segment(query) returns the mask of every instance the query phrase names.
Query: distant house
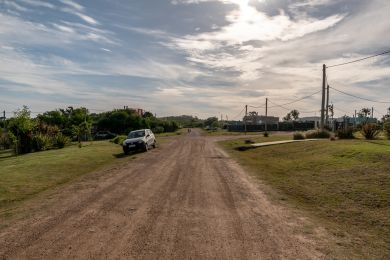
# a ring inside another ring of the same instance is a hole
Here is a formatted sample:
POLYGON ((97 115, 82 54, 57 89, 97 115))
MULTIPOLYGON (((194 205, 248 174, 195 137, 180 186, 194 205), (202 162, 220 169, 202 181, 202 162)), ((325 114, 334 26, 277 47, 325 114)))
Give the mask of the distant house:
POLYGON ((334 121, 338 124, 342 124, 346 123, 349 125, 359 125, 367 123, 376 123, 378 122, 377 118, 365 117, 352 117, 344 116, 334 119, 334 121))
POLYGON ((134 109, 138 115, 142 117, 144 115, 145 111, 143 109, 137 108, 135 109, 134 109))
POLYGON ((136 114, 142 117, 145 113, 145 110, 144 109, 136 108, 129 108, 128 106, 124 106, 124 109, 127 110, 134 110, 136 114))
POLYGON ((299 118, 296 120, 299 122, 314 122, 314 124, 315 128, 319 128, 320 127, 321 117, 317 116, 313 116, 309 117, 305 117, 299 118))

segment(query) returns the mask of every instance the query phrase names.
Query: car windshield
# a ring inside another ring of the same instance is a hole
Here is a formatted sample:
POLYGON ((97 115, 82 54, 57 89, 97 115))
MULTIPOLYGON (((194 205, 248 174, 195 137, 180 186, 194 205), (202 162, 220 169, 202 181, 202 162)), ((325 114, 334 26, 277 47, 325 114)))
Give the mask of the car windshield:
POLYGON ((128 138, 137 138, 145 136, 145 131, 143 130, 139 130, 141 131, 134 131, 129 133, 128 138))

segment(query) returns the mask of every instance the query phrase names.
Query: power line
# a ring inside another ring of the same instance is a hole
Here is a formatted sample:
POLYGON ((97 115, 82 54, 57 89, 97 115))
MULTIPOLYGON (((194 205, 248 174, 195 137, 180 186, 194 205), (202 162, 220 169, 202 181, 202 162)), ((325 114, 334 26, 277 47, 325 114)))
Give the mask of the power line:
POLYGON ((266 106, 264 105, 260 106, 256 106, 248 105, 248 107, 253 108, 263 108, 266 106))
POLYGON ((337 107, 332 108, 335 110, 341 111, 339 112, 343 112, 347 114, 352 114, 352 113, 344 110, 337 107))
POLYGON ((290 108, 287 108, 282 105, 277 104, 270 100, 268 100, 269 102, 275 105, 275 106, 272 107, 278 107, 282 108, 286 110, 290 110, 290 108))
POLYGON ((377 54, 363 58, 362 58, 348 62, 337 64, 329 66, 327 66, 327 68, 331 68, 333 67, 345 65, 357 62, 368 59, 379 56, 384 55, 390 53, 390 50, 377 54))
MULTIPOLYGON (((295 100, 285 103, 281 105, 277 105, 274 103, 276 106, 272 106, 268 108, 272 108, 278 106, 282 106, 292 104, 298 102, 302 100, 313 96, 321 92, 321 90, 320 90, 318 91, 317 91, 311 94, 295 100)), ((263 108, 266 106, 264 105, 260 106, 256 106, 248 105, 248 107, 255 108, 263 108)))
POLYGON ((233 120, 240 116, 245 109, 245 106, 238 114, 231 119, 232 120, 233 120))
MULTIPOLYGON (((285 107, 283 106, 285 105, 280 105, 273 102, 269 99, 268 100, 269 102, 275 105, 275 106, 272 107, 279 107, 289 111, 293 109, 285 107)), ((314 113, 320 111, 314 110, 316 111, 298 111, 301 113, 314 113)))
POLYGON ((349 96, 359 99, 375 103, 377 103, 390 104, 390 102, 384 101, 377 101, 361 97, 351 94, 345 92, 340 90, 336 89, 335 88, 330 86, 330 88, 331 88, 336 91, 349 96))
MULTIPOLYGON (((320 93, 322 91, 320 90, 318 91, 317 91, 311 94, 298 99, 287 103, 281 104, 283 105, 279 105, 277 106, 282 106, 292 104, 298 102, 302 100, 310 97, 315 95, 316 94, 320 93)), ((271 106, 270 108, 272 108, 271 106)))

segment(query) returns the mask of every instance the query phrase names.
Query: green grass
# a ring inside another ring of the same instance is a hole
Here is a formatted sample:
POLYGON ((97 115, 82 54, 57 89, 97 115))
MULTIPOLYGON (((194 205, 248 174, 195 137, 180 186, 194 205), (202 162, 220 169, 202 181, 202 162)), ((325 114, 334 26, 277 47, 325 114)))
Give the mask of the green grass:
MULTIPOLYGON (((229 132, 229 131, 225 129, 209 130, 202 129, 204 134, 206 135, 213 136, 226 136, 224 135, 230 136, 243 135, 246 133, 242 132, 229 132)), ((258 135, 263 134, 263 132, 247 132, 247 135, 258 135)))
POLYGON ((12 149, 7 149, 9 150, 0 150, 0 159, 9 157, 14 155, 14 153, 12 149))
POLYGON ((234 149, 245 144, 242 139, 221 142, 222 146, 235 157, 258 178, 273 188, 273 197, 304 211, 325 226, 335 238, 334 247, 347 258, 380 259, 390 259, 390 142, 383 140, 368 141, 360 140, 346 140, 293 143, 264 147, 243 151, 238 151, 234 149))
POLYGON ((175 132, 168 132, 155 134, 156 139, 157 138, 162 137, 167 137, 181 135, 184 131, 184 129, 180 129, 175 132))
POLYGON ((13 207, 19 202, 29 198, 43 191, 64 183, 76 178, 81 175, 91 172, 113 162, 118 161, 122 151, 121 146, 105 141, 95 141, 97 142, 85 143, 81 149, 76 144, 62 149, 52 150, 11 157, 0 158, 0 214, 13 207))

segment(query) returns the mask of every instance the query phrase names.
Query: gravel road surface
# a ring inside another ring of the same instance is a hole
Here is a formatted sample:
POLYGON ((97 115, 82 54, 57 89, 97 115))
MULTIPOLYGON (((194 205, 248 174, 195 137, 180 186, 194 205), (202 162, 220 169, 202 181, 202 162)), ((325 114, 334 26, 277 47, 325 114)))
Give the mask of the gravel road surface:
POLYGON ((19 220, 0 231, 0 259, 210 259, 313 259, 324 258, 316 249, 316 242, 295 231, 302 225, 300 218, 291 217, 288 210, 275 205, 269 201, 256 183, 242 170, 238 164, 220 149, 213 138, 202 136, 194 129, 191 133, 176 137, 161 147, 139 155, 133 160, 83 177, 77 181, 59 188, 43 199, 38 199, 29 207, 32 214, 19 220))

